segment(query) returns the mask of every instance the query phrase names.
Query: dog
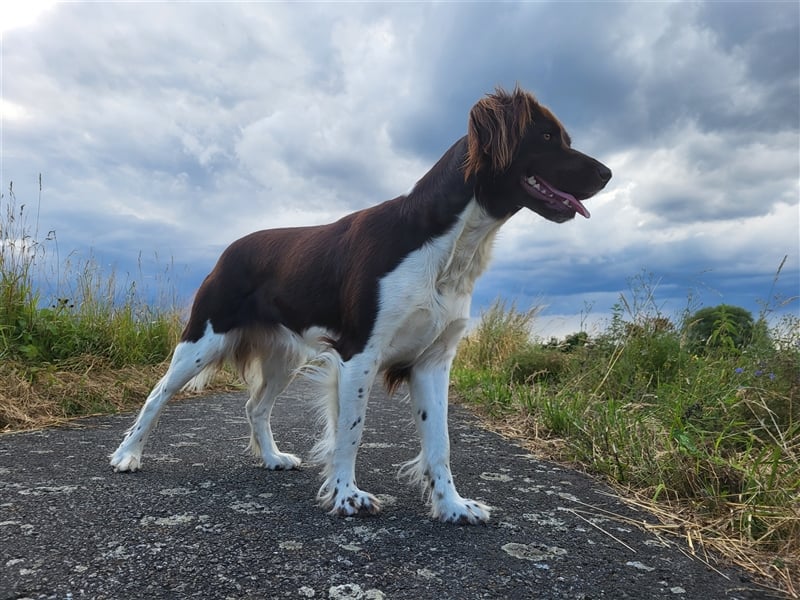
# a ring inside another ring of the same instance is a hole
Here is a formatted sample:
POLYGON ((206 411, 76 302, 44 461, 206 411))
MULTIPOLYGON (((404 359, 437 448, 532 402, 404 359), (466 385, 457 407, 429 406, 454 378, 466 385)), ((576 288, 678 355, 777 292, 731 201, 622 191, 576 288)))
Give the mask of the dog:
POLYGON ((185 386, 201 387, 225 361, 232 362, 248 385, 249 395, 245 408, 251 431, 249 450, 271 470, 299 468, 302 459, 278 449, 269 423, 275 400, 300 369, 318 384, 325 428, 311 454, 324 467, 317 501, 335 515, 375 514, 381 509, 377 498, 357 487, 355 467, 371 387, 381 373, 390 391, 406 382, 421 447, 419 455, 400 470, 423 488, 432 518, 447 522, 474 524, 488 521, 490 506, 458 495, 451 472, 447 418, 449 374, 458 343, 468 323, 474 282, 487 266, 493 241, 501 225, 525 207, 558 224, 589 213, 582 202, 603 189, 613 175, 608 167, 571 147, 571 140, 560 120, 530 93, 516 86, 512 93, 500 88, 480 99, 469 112, 467 135, 458 140, 407 194, 348 215, 332 224, 258 231, 231 243, 198 289, 191 312, 166 374, 155 386, 110 462, 116 472, 139 470, 143 448, 166 402, 185 386))

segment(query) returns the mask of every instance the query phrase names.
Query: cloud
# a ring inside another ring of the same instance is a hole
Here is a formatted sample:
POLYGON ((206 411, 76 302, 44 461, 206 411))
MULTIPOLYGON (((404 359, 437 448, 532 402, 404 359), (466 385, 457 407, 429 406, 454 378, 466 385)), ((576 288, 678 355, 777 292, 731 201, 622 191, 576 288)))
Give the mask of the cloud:
POLYGON ((24 3, 3 3, 0 7, 0 33, 6 32, 15 29, 28 27, 37 21, 43 13, 50 9, 55 4, 55 0, 29 0, 24 3))
POLYGON ((587 203, 593 218, 557 226, 529 214, 519 214, 500 232, 494 265, 477 287, 475 310, 499 295, 548 304, 546 315, 578 314, 586 300, 605 310, 643 268, 658 274, 669 303, 680 306, 692 285, 709 296, 755 307, 783 254, 789 256, 778 288, 788 296, 800 285, 798 207, 800 116, 800 8, 794 3, 668 3, 254 4, 56 4, 23 29, 8 29, 3 36, 3 119, 2 186, 14 179, 18 197, 31 204, 38 172, 45 176, 40 218, 44 228, 56 230, 61 249, 92 249, 103 261, 134 271, 140 256, 171 256, 185 275, 180 292, 188 297, 227 243, 255 229, 326 222, 407 191, 466 129, 467 114, 474 102, 497 85, 529 88, 565 122, 577 148, 600 158, 615 171, 609 189, 587 203))
POLYGON ((645 218, 669 226, 733 219, 764 214, 774 209, 777 204, 794 204, 797 197, 796 158, 797 134, 789 131, 779 132, 769 136, 769 140, 753 136, 751 132, 710 130, 700 131, 696 122, 679 122, 660 137, 658 147, 642 147, 636 154, 628 153, 620 160, 623 183, 630 183, 631 204, 645 218), (626 173, 635 174, 635 179, 626 178, 626 173))

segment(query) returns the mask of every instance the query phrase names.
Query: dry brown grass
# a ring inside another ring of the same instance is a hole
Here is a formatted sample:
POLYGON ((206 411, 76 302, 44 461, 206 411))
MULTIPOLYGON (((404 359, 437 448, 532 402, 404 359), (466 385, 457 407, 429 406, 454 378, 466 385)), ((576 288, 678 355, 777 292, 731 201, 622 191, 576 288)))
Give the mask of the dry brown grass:
MULTIPOLYGON (((40 428, 60 424, 75 418, 138 409, 160 377, 166 372, 168 362, 155 365, 145 365, 114 367, 106 361, 93 357, 83 357, 57 365, 33 368, 12 362, 0 363, 0 432, 40 428)), ((213 385, 213 390, 236 389, 236 377, 224 371, 213 385)))

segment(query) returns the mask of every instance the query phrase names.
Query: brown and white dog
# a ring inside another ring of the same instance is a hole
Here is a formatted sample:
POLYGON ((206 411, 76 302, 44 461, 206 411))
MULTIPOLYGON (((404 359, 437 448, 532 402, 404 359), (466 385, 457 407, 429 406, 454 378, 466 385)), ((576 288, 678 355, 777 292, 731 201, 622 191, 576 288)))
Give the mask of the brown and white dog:
POLYGON ((470 524, 488 521, 489 507, 457 494, 450 468, 447 420, 449 372, 458 342, 468 321, 474 282, 488 264, 491 245, 500 226, 523 207, 557 223, 589 214, 582 202, 604 188, 612 172, 598 161, 571 148, 571 140, 559 120, 532 95, 518 88, 510 93, 500 89, 480 100, 470 111, 467 135, 456 142, 408 194, 354 213, 328 225, 258 231, 236 241, 226 249, 197 292, 192 311, 164 378, 156 385, 110 462, 116 471, 139 470, 143 448, 166 402, 184 386, 203 383, 224 361, 232 361, 250 387, 246 410, 251 430, 249 449, 270 469, 298 468, 301 459, 278 450, 269 423, 275 400, 301 366, 313 363, 307 371, 319 382, 326 418, 325 431, 314 449, 315 458, 324 465, 320 504, 335 514, 377 513, 381 507, 374 496, 357 488, 355 473, 356 456, 363 430, 368 396, 377 376, 382 373, 390 389, 407 381, 413 414, 421 441, 421 452, 403 470, 426 489, 434 519, 470 524))

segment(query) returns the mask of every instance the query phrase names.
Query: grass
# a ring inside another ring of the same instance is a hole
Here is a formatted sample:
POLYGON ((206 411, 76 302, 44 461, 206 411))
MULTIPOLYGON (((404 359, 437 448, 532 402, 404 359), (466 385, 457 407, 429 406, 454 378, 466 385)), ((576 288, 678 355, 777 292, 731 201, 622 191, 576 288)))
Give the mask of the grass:
POLYGON ((0 431, 38 426, 81 415, 110 412, 139 405, 165 368, 164 364, 180 333, 179 311, 172 306, 154 308, 141 294, 135 281, 120 281, 114 272, 104 272, 92 258, 76 264, 74 257, 62 262, 57 261, 57 239, 53 231, 39 241, 35 227, 32 233, 25 204, 17 205, 12 184, 7 195, 0 196, 0 431), (40 291, 48 287, 54 291, 47 298, 40 291))
POLYGON ((534 341, 528 336, 536 311, 521 312, 500 302, 488 310, 475 330, 463 340, 452 372, 455 393, 487 414, 499 428, 558 460, 571 462, 612 481, 631 501, 644 505, 667 521, 666 529, 683 535, 692 547, 698 541, 742 565, 794 598, 800 590, 800 385, 800 318, 787 317, 768 332, 763 318, 758 319, 746 344, 736 339, 728 321, 718 319, 720 331, 699 341, 692 334, 692 315, 688 312, 677 326, 657 311, 651 284, 640 278, 631 299, 623 295, 606 330, 592 338, 585 334, 570 336, 565 343, 534 341))

